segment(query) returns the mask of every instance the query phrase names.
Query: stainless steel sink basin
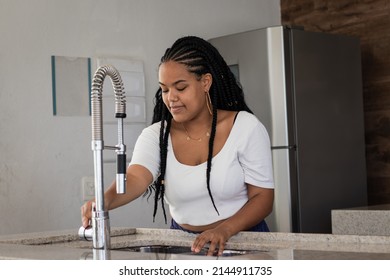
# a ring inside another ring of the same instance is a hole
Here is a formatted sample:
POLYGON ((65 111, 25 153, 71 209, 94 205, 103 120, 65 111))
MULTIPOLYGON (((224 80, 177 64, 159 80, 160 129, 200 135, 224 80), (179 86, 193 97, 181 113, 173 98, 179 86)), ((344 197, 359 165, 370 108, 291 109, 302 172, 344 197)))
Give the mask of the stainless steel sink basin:
MULTIPOLYGON (((194 255, 207 255, 208 248, 204 248, 198 253, 192 252, 190 247, 186 246, 182 246, 160 245, 150 245, 146 246, 135 246, 117 249, 115 250, 132 252, 149 253, 175 254, 194 255)), ((267 252, 269 251, 249 250, 231 250, 227 249, 229 250, 224 250, 222 255, 223 257, 238 256, 249 254, 254 254, 262 252, 267 252)), ((212 256, 217 256, 218 251, 216 250, 212 256)))

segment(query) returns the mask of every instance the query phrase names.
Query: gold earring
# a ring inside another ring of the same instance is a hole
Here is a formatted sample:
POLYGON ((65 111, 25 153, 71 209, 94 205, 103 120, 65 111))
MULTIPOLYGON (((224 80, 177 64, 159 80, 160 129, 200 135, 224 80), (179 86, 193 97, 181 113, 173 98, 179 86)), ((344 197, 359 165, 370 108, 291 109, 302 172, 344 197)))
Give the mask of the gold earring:
POLYGON ((210 115, 212 115, 212 104, 210 96, 208 91, 205 92, 206 98, 206 104, 208 108, 210 115))

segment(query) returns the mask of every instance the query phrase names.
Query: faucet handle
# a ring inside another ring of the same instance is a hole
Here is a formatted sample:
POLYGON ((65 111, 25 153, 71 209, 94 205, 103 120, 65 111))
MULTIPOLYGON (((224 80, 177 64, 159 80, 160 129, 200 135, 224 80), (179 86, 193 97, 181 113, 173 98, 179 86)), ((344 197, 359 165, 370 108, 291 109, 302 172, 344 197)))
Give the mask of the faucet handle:
POLYGON ((125 194, 126 192, 126 154, 117 154, 117 165, 116 184, 116 190, 118 194, 125 194))
POLYGON ((90 225, 85 228, 82 226, 79 228, 78 233, 80 239, 88 241, 92 241, 92 236, 93 230, 91 225, 90 225))

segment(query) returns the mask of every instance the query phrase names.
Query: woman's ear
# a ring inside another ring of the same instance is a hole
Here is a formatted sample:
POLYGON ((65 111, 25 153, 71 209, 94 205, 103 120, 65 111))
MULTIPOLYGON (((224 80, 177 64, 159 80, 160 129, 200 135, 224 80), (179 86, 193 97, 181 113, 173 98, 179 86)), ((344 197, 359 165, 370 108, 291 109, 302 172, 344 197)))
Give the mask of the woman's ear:
POLYGON ((205 92, 209 92, 210 89, 212 84, 212 75, 209 73, 207 73, 202 76, 202 84, 205 92))

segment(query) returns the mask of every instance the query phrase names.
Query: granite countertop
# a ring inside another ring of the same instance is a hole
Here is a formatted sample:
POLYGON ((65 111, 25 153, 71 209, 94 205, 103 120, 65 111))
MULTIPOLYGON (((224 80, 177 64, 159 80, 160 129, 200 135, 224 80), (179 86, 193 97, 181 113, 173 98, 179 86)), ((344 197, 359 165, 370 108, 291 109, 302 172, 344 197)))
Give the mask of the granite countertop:
MULTIPOLYGON (((323 234, 279 233, 267 233, 241 232, 230 239, 226 245, 226 249, 235 250, 258 250, 258 254, 239 256, 235 258, 261 259, 390 259, 390 236, 370 236, 323 234)), ((93 259, 92 241, 80 241, 76 230, 65 231, 19 234, 0 236, 0 259, 93 259)), ((116 249, 142 245, 165 245, 186 246, 190 247, 195 235, 176 230, 165 229, 131 228, 112 228, 111 233, 111 243, 112 249, 109 253, 109 259, 154 259, 158 258, 173 259, 217 258, 213 257, 169 254, 161 255, 149 253, 132 253, 116 249)))
POLYGON ((361 235, 384 236, 390 236, 390 204, 385 204, 381 205, 375 205, 343 209, 336 209, 331 211, 332 223, 332 232, 335 234, 361 235))

